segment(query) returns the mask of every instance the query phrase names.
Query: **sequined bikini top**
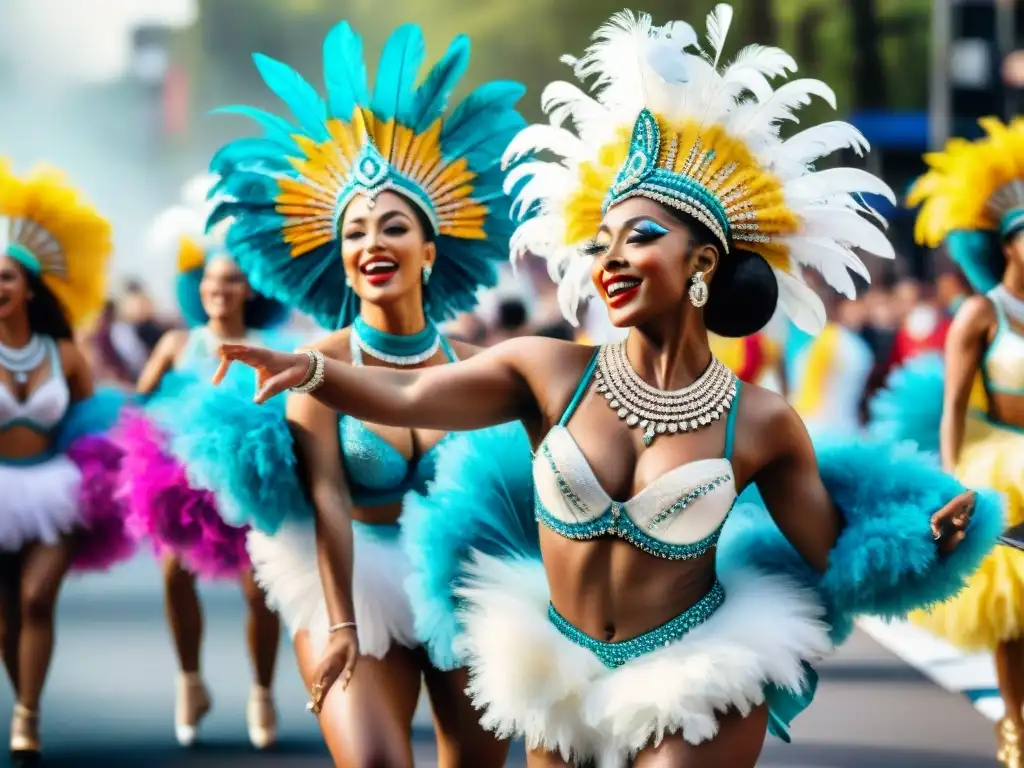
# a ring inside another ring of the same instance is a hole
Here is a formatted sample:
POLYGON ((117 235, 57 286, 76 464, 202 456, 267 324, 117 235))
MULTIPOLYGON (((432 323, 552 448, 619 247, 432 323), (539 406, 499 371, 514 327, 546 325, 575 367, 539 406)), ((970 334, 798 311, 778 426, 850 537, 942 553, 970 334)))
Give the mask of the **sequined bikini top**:
MULTIPOLYGON (((438 447, 447 440, 447 436, 416 457, 407 458, 395 447, 360 421, 342 414, 339 418, 339 435, 342 460, 354 505, 362 507, 383 506, 400 500, 410 491, 425 491, 427 483, 434 478, 438 447)), ((458 356, 442 336, 441 343, 449 362, 455 362, 458 356)))
MULTIPOLYGON (((737 403, 728 411, 724 457, 693 461, 669 471, 627 501, 621 502, 612 499, 599 483, 590 464, 568 429, 568 423, 586 393, 597 362, 596 353, 565 412, 540 445, 534 459, 535 509, 538 522, 565 538, 587 540, 605 536, 617 536, 656 557, 675 560, 698 558, 715 546, 737 495, 731 460, 737 403)), ((737 401, 742 386, 737 382, 737 401)))
POLYGON ((987 389, 991 392, 1014 395, 1024 395, 1024 336, 1011 325, 1004 303, 1005 300, 1002 287, 997 287, 987 294, 994 306, 997 317, 997 331, 983 358, 981 368, 987 389))
POLYGON ((44 342, 48 346, 49 376, 45 381, 29 394, 25 401, 20 401, 8 387, 0 384, 0 430, 10 429, 17 426, 23 426, 42 434, 48 434, 58 425, 66 413, 70 403, 70 392, 64 376, 57 343, 48 337, 44 342))

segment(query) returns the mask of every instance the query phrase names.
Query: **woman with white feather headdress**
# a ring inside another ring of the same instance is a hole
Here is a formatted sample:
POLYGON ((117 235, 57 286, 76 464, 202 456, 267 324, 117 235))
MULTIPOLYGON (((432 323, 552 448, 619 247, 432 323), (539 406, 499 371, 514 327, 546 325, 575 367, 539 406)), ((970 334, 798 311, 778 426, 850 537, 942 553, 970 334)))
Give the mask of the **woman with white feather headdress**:
POLYGON ((211 705, 200 671, 202 612, 196 585, 196 578, 226 578, 240 581, 249 606, 248 639, 255 675, 247 709, 248 737, 260 750, 276 742, 276 719, 270 694, 279 641, 279 623, 255 581, 245 544, 249 527, 273 532, 282 519, 284 503, 272 490, 274 478, 290 467, 269 463, 256 446, 267 440, 263 430, 271 413, 254 409, 248 396, 253 377, 236 379, 229 388, 214 388, 209 380, 216 366, 216 344, 225 339, 250 339, 281 348, 294 348, 294 341, 273 331, 290 314, 284 305, 253 291, 245 275, 224 248, 224 226, 205 232, 211 205, 205 197, 218 178, 206 175, 191 179, 184 187, 181 203, 161 213, 148 233, 152 257, 177 260, 177 302, 189 329, 170 331, 161 338, 141 373, 137 387, 145 407, 124 413, 116 435, 125 455, 121 468, 121 483, 133 534, 150 545, 163 564, 167 615, 180 667, 175 714, 175 737, 184 747, 195 743, 199 723, 211 705))
POLYGON ((224 345, 222 355, 260 370, 259 402, 294 386, 347 415, 376 422, 476 432, 454 439, 442 449, 435 482, 406 515, 414 602, 433 618, 431 630, 471 672, 469 689, 487 727, 500 735, 525 737, 532 766, 717 765, 752 768, 768 730, 785 738, 787 724, 814 696, 813 663, 849 634, 856 612, 892 614, 953 594, 995 539, 1001 520, 997 501, 972 494, 907 449, 876 445, 812 446, 800 418, 779 395, 740 382, 709 350, 708 331, 737 337, 761 330, 779 305, 802 329, 819 331, 825 320, 821 301, 800 277, 801 266, 815 267, 839 290, 853 290, 848 270, 866 272, 853 249, 890 257, 893 250, 856 193, 892 193, 866 172, 843 169, 814 171, 812 162, 840 147, 864 148, 862 136, 842 122, 812 127, 783 142, 778 125, 814 95, 832 102, 832 90, 816 80, 796 80, 774 90, 768 81, 795 68, 790 56, 775 48, 748 47, 721 73, 717 64, 733 12, 722 4, 708 17, 709 55, 698 51, 695 31, 682 21, 655 28, 649 16, 620 13, 600 29, 584 57, 568 60, 579 79, 595 77, 596 98, 565 82, 550 85, 542 98, 552 121, 523 129, 506 154, 510 163, 536 151, 553 151, 561 162, 531 160, 512 170, 506 188, 518 190, 519 224, 513 249, 547 257, 567 317, 574 320, 583 296, 597 294, 627 339, 596 348, 541 337, 511 340, 461 363, 406 372, 353 367, 312 352, 292 356, 246 345, 224 345), (767 506, 733 507, 739 492, 756 484, 767 506))

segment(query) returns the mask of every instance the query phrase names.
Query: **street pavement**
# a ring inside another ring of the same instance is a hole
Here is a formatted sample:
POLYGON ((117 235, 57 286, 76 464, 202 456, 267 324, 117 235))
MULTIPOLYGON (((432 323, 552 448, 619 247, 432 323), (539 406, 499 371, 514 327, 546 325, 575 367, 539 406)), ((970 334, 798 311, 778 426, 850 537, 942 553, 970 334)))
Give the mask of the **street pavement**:
MULTIPOLYGON (((43 705, 43 733, 48 767, 65 768, 88 766, 154 768, 301 768, 330 765, 313 721, 304 710, 305 698, 289 646, 282 647, 276 692, 280 721, 280 745, 273 754, 257 754, 247 746, 243 714, 250 678, 244 642, 244 609, 238 589, 229 584, 203 585, 206 614, 204 673, 214 697, 214 709, 204 723, 203 747, 187 751, 176 746, 172 731, 175 664, 162 612, 158 573, 153 563, 141 558, 112 574, 75 579, 67 584, 60 604, 57 651, 43 705)), ((814 705, 797 719, 791 745, 769 740, 759 766, 773 768, 995 768, 993 726, 965 696, 944 690, 861 631, 820 670, 821 682, 814 705)), ((416 719, 416 766, 436 766, 428 714, 424 708, 416 719)), ((509 767, 522 768, 524 761, 521 745, 515 745, 509 767)), ((6 685, 0 693, 0 711, 8 712, 12 703, 6 685)))

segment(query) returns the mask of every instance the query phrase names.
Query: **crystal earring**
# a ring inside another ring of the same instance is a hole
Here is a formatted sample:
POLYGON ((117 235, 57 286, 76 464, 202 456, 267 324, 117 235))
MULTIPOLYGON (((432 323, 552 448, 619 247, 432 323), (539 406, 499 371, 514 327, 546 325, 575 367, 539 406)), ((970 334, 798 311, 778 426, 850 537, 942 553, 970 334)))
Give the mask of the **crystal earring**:
POLYGON ((692 276, 692 283, 688 290, 688 294, 691 304, 697 308, 703 307, 707 303, 709 295, 708 287, 703 278, 704 272, 698 271, 692 276))
POLYGON ((353 286, 353 282, 351 276, 346 273, 345 280, 345 285, 350 288, 353 286))
POLYGON ((432 273, 432 265, 429 263, 424 265, 422 269, 423 279, 423 283, 424 285, 428 284, 432 273))

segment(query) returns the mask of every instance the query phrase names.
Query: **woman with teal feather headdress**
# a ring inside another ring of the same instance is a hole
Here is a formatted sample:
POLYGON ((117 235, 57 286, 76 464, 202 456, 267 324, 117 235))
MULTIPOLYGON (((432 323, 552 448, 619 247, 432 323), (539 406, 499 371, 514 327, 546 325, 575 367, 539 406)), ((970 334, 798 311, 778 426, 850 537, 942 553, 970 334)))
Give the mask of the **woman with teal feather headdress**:
MULTIPOLYGON (((196 584, 197 577, 234 579, 241 583, 249 608, 248 631, 254 674, 246 715, 249 739, 258 750, 272 746, 276 739, 276 717, 270 695, 281 628, 254 579, 244 541, 249 526, 272 531, 279 525, 283 504, 268 488, 282 466, 261 463, 262 454, 254 447, 263 437, 269 413, 257 412, 246 393, 252 377, 235 379, 236 386, 220 390, 209 383, 218 342, 229 339, 250 339, 283 349, 295 346, 275 330, 290 314, 286 306, 253 291, 241 269, 224 248, 222 228, 206 234, 206 220, 211 207, 206 198, 217 178, 203 175, 185 185, 182 203, 167 210, 152 224, 149 244, 153 257, 177 260, 177 298, 188 329, 168 332, 160 341, 137 381, 145 408, 124 413, 118 429, 118 440, 124 452, 120 481, 132 531, 141 543, 144 539, 162 560, 167 614, 179 662, 175 724, 176 738, 183 747, 195 743, 199 724, 211 705, 200 671, 202 611, 196 584), (234 491, 248 487, 248 499, 234 491)), ((276 416, 283 422, 283 407, 276 416)))
MULTIPOLYGON (((954 594, 997 536, 999 503, 971 493, 907 449, 883 445, 813 446, 799 416, 775 393, 740 383, 709 350, 708 330, 739 337, 763 328, 778 304, 804 330, 819 331, 825 321, 821 303, 804 282, 800 266, 815 266, 840 290, 853 285, 848 269, 864 270, 855 249, 890 256, 893 250, 856 194, 889 189, 867 172, 844 168, 813 169, 814 161, 840 147, 862 148, 864 138, 848 124, 829 122, 781 138, 779 124, 814 95, 833 100, 822 82, 803 78, 774 87, 769 81, 796 67, 780 49, 752 45, 718 68, 732 8, 720 4, 707 19, 708 46, 701 50, 695 30, 680 20, 656 27, 648 15, 621 12, 603 26, 582 58, 569 60, 579 80, 595 79, 593 97, 572 83, 552 83, 542 97, 552 122, 524 128, 505 154, 510 162, 540 149, 562 157, 518 166, 507 181, 522 213, 512 250, 545 256, 571 321, 585 298, 598 295, 626 340, 596 348, 545 338, 518 338, 451 365, 400 371, 354 366, 314 350, 289 355, 246 345, 224 345, 222 375, 236 359, 259 371, 259 403, 289 389, 311 394, 325 422, 331 407, 354 418, 419 428, 469 431, 441 448, 436 480, 418 504, 418 533, 406 541, 415 561, 414 581, 436 609, 432 618, 451 632, 454 662, 470 667, 470 692, 488 730, 526 740, 532 766, 714 765, 753 768, 769 730, 779 736, 814 696, 814 664, 852 632, 851 616, 861 611, 893 615, 954 594), (747 487, 758 489, 767 507, 734 503, 747 487)), ((279 214, 315 209, 287 189, 278 202, 279 214)), ((315 237, 297 223, 287 232, 296 242, 315 237)))
MULTIPOLYGON (((475 356, 476 348, 444 339, 435 325, 475 306, 477 290, 496 284, 498 266, 506 260, 512 228, 500 157, 524 122, 514 107, 525 89, 515 82, 482 84, 450 111, 448 102, 469 61, 469 40, 460 35, 417 86, 425 51, 421 30, 408 24, 395 31, 384 46, 373 91, 368 87, 361 40, 344 21, 329 32, 324 43, 325 99, 288 66, 258 54, 254 60, 267 85, 291 109, 293 122, 245 106, 222 109, 254 118, 265 135, 235 140, 216 153, 210 168, 222 177, 214 193, 223 197, 212 222, 230 217, 227 244, 257 289, 315 318, 330 334, 315 347, 328 357, 369 368, 423 368, 475 356)), ((297 436, 312 513, 302 508, 303 493, 296 492, 294 518, 273 536, 253 531, 248 542, 258 579, 294 633, 296 653, 327 743, 338 764, 412 765, 411 720, 424 679, 435 710, 442 766, 500 765, 508 745, 483 730, 465 693, 466 672, 435 664, 422 647, 430 619, 414 612, 404 584, 412 568, 400 542, 403 499, 412 491, 423 491, 435 475, 436 447, 447 438, 443 431, 400 429, 337 416, 311 398, 298 396, 287 402, 288 418, 297 436)))

